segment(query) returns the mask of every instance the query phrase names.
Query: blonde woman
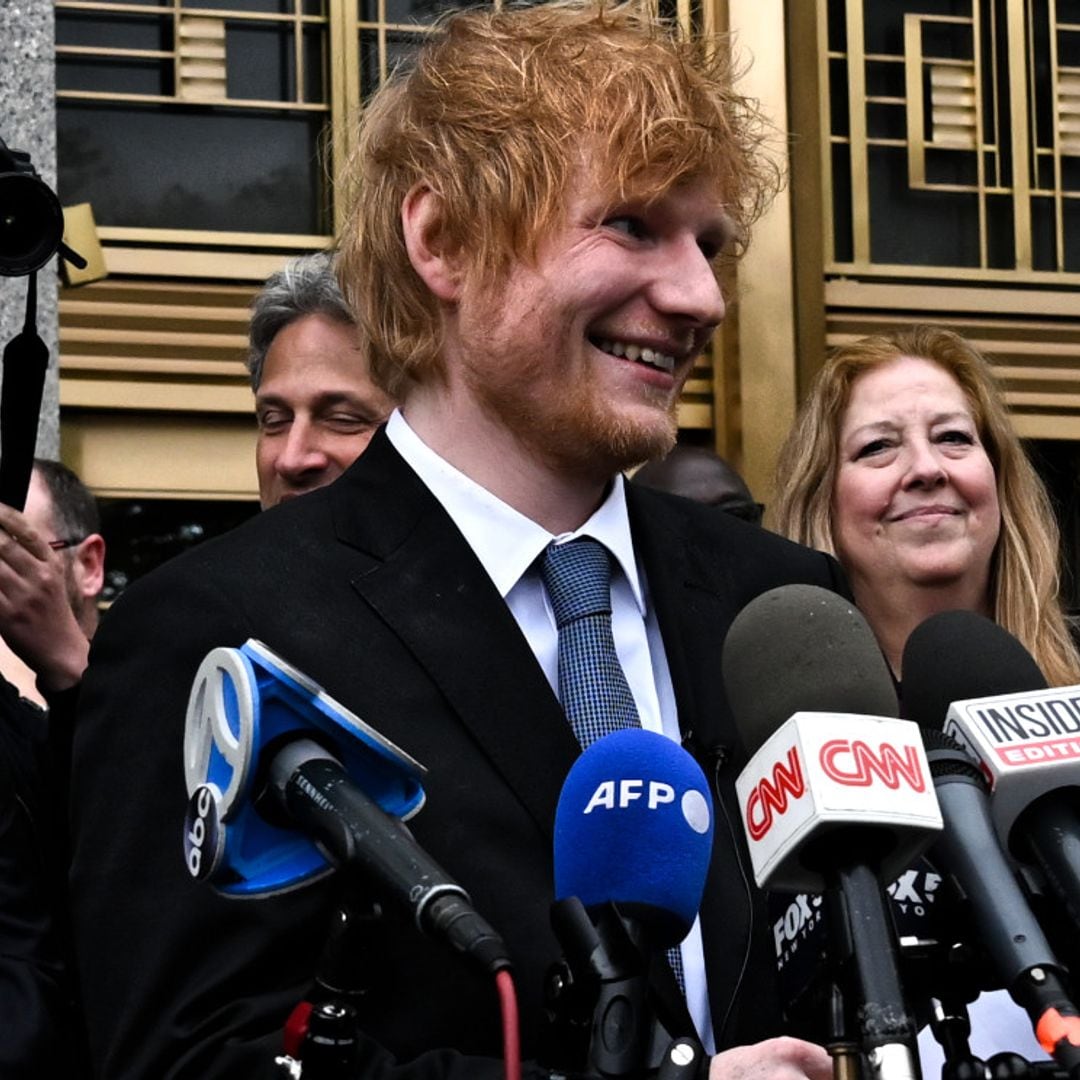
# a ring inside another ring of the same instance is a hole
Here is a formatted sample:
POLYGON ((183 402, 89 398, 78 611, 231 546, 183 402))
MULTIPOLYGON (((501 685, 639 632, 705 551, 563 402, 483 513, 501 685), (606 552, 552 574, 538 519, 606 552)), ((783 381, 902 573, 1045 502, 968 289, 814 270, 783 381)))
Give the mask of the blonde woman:
POLYGON ((906 636, 924 619, 941 610, 968 609, 985 613, 1019 639, 1032 654, 1053 686, 1080 683, 1080 662, 1058 598, 1058 533, 1047 495, 1012 428, 989 366, 979 352, 959 335, 940 328, 923 326, 858 341, 835 352, 819 375, 781 452, 775 525, 785 536, 836 555, 848 574, 856 602, 871 624, 898 679, 906 636))

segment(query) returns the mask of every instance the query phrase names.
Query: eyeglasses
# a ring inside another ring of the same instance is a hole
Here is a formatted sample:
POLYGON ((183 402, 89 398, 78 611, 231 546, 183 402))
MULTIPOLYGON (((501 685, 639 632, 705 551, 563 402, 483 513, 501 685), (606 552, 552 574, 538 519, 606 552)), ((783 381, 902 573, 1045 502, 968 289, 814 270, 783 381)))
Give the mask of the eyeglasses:
POLYGON ((87 538, 83 537, 60 539, 48 541, 48 546, 54 550, 61 550, 77 546, 87 538))

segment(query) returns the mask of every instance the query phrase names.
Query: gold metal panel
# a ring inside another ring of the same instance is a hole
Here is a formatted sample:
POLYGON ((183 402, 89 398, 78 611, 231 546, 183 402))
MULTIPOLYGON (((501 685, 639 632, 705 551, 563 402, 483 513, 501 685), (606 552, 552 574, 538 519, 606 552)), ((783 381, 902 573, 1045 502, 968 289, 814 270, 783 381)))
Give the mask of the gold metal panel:
POLYGON ((141 275, 168 279, 185 278, 208 279, 223 279, 261 283, 272 273, 280 269, 288 256, 284 254, 265 254, 193 250, 177 250, 110 246, 105 249, 107 267, 110 274, 127 275, 141 275))
POLYGON ((148 415, 126 412, 95 413, 79 409, 66 409, 61 418, 61 444, 63 458, 98 496, 121 498, 167 497, 201 499, 257 499, 257 484, 254 466, 255 427, 253 417, 213 415, 198 417, 162 413, 148 415))
POLYGON ((972 150, 978 147, 976 100, 974 64, 969 67, 956 67, 930 63, 932 142, 937 145, 972 150))
POLYGON ((862 4, 848 1, 846 12, 846 31, 848 46, 848 113, 850 152, 851 211, 854 237, 854 257, 857 262, 870 261, 870 222, 867 142, 866 99, 866 80, 865 33, 862 4))
POLYGON ((220 101, 226 97, 226 39, 224 19, 181 14, 177 21, 177 94, 183 100, 220 101))
POLYGON ((1062 154, 1080 156, 1080 73, 1064 73, 1059 75, 1057 86, 1057 128, 1059 149, 1062 154))
POLYGON ((252 286, 162 284, 138 280, 112 279, 60 292, 60 393, 62 407, 97 407, 143 411, 251 413, 252 397, 244 363, 252 286))
POLYGON ((939 284, 897 284, 840 278, 826 282, 824 291, 825 301, 830 311, 846 308, 869 310, 927 312, 983 312, 1073 318, 1080 318, 1080 294, 1075 292, 1010 288, 994 288, 954 285, 944 288, 939 284))
POLYGON ((153 411, 207 413, 246 413, 254 411, 250 389, 243 387, 149 381, 144 379, 82 379, 72 375, 60 381, 60 404, 62 408, 81 407, 109 409, 125 409, 142 412, 153 411))
POLYGON ((91 204, 83 203, 63 208, 64 222, 64 242, 87 261, 85 268, 79 268, 65 260, 61 260, 61 266, 66 282, 70 285, 82 284, 103 278, 107 273, 104 255, 96 227, 91 204))
MULTIPOLYGON (((935 14, 925 0, 883 5, 864 0, 816 0, 820 19, 842 7, 847 30, 846 51, 832 53, 833 92, 847 92, 847 129, 832 109, 823 110, 822 152, 841 145, 850 149, 853 177, 850 191, 840 190, 842 218, 834 225, 832 257, 827 257, 826 272, 876 276, 908 275, 1069 284, 1080 282, 1080 235, 1069 207, 1080 195, 1075 173, 1062 169, 1061 158, 1080 154, 1080 68, 1063 66, 1061 56, 1075 56, 1080 26, 1059 22, 1055 0, 958 0, 951 15, 935 14), (953 257, 942 244, 934 253, 904 252, 910 262, 901 263, 870 246, 870 237, 920 228, 909 212, 918 205, 904 192, 870 194, 874 220, 867 211, 867 192, 859 189, 857 160, 882 149, 906 145, 908 191, 935 193, 940 206, 958 211, 948 228, 967 232, 953 257), (882 45, 868 52, 856 31, 868 28, 874 42, 898 41, 895 54, 882 45), (900 88, 887 69, 900 63, 903 69, 903 93, 870 91, 876 85, 900 88), (848 252, 837 258, 837 225, 849 228, 848 252), (896 204, 896 220, 888 221, 890 201, 896 204), (904 138, 895 137, 901 121, 904 138)), ((824 209, 832 207, 836 183, 824 185, 824 209)))

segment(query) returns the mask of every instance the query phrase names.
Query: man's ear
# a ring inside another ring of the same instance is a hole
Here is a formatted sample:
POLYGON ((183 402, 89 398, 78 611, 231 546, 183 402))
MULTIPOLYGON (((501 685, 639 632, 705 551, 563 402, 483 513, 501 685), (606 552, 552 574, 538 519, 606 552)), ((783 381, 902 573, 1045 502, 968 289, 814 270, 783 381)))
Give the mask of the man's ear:
POLYGON ((74 550, 74 567, 76 582, 81 595, 88 598, 95 598, 101 593, 104 584, 105 542, 100 534, 94 533, 85 538, 74 550))
POLYGON ((417 183, 406 195, 402 205, 401 216, 406 249, 414 269, 437 299, 450 304, 457 301, 461 292, 462 276, 458 252, 446 250, 442 225, 442 199, 426 183, 417 183))

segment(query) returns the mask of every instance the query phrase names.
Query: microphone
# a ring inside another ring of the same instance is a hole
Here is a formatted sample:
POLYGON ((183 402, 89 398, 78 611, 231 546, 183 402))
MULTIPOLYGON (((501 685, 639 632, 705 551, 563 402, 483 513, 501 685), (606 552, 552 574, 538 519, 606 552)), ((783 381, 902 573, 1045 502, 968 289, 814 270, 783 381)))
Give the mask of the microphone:
POLYGON ((689 932, 700 908, 712 847, 713 815, 707 780, 694 759, 673 740, 654 732, 634 728, 616 732, 596 741, 578 758, 565 780, 556 810, 554 841, 555 894, 558 901, 575 895, 588 910, 613 902, 622 915, 639 921, 654 948, 678 945, 689 932))
POLYGON ((858 845, 885 880, 892 880, 924 851, 942 825, 917 727, 897 717, 899 710, 892 679, 875 638, 860 613, 839 595, 813 585, 785 585, 757 597, 735 618, 724 644, 722 664, 726 690, 739 732, 752 758, 735 782, 757 885, 795 892, 825 892, 834 857, 838 830, 858 830, 858 845))
POLYGON ((1080 815, 1077 810, 1080 784, 1080 686, 1050 689, 1033 658, 1016 638, 990 620, 974 613, 957 611, 934 615, 914 631, 907 643, 917 677, 913 691, 928 725, 943 728, 975 757, 990 780, 992 817, 1002 844, 1017 861, 1038 867, 1064 904, 1076 926, 1080 926, 1080 815))
POLYGON ((701 903, 712 848, 713 810, 706 778, 692 756, 664 735, 636 728, 619 731, 597 740, 584 751, 567 775, 556 810, 554 837, 555 902, 551 921, 566 955, 566 970, 548 981, 560 991, 548 1005, 558 1013, 552 1020, 553 1042, 561 1043, 559 1067, 591 1069, 606 1077, 639 1075, 647 1067, 666 1077, 679 1062, 679 1075, 695 1075, 705 1060, 700 1045, 690 1039, 669 1043, 673 1024, 659 1001, 649 1000, 649 969, 662 950, 676 945, 689 933, 701 903))
POLYGON ((247 897, 266 895, 307 883, 338 865, 357 867, 382 898, 407 911, 421 931, 447 942, 492 974, 510 966, 502 940, 473 909, 467 893, 417 843, 399 818, 416 813, 422 805, 424 768, 255 639, 238 648, 216 648, 209 653, 196 673, 187 713, 184 744, 186 778, 190 798, 185 825, 185 854, 189 872, 227 895, 247 897))
POLYGON ((796 892, 827 892, 832 943, 829 955, 840 979, 854 978, 859 999, 858 1018, 862 1045, 878 1077, 918 1077, 914 1024, 904 1000, 897 964, 897 946, 881 882, 896 877, 927 847, 942 825, 917 727, 900 719, 891 676, 872 632, 854 606, 836 594, 811 586, 789 585, 758 596, 736 617, 725 642, 722 661, 725 684, 739 730, 752 757, 735 783, 757 885, 796 892))
MULTIPOLYGON (((910 635, 904 654, 905 691, 910 684, 912 715, 922 721, 931 750, 931 767, 949 828, 932 853, 959 883, 971 903, 980 938, 1012 998, 1029 1014, 1039 1043, 1069 1071, 1080 1070, 1080 1018, 1065 992, 1062 977, 1067 974, 1053 953, 1001 848, 1003 842, 1019 853, 1040 851, 1035 860, 1052 868, 1078 842, 1075 817, 1070 837, 1057 835, 1063 809, 1057 802, 1063 778, 1060 769, 1045 769, 1038 758, 1025 770, 1025 753, 1017 754, 1018 770, 1007 774, 1010 797, 1002 813, 987 798, 988 780, 951 735, 955 730, 994 781, 995 804, 1000 783, 985 736, 998 715, 1030 715, 1031 701, 1046 701, 1045 679, 1023 645, 990 620, 971 612, 947 612, 929 618, 910 635), (1055 810, 1051 827, 1038 816, 1045 799, 1055 810), (1019 694, 1000 691, 1025 687, 1019 694), (1009 840, 1019 832, 1028 839, 1009 840)), ((1011 751, 996 755, 998 762, 1009 762, 1011 751)))

